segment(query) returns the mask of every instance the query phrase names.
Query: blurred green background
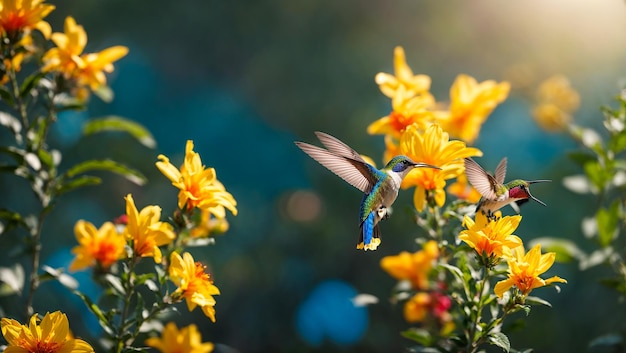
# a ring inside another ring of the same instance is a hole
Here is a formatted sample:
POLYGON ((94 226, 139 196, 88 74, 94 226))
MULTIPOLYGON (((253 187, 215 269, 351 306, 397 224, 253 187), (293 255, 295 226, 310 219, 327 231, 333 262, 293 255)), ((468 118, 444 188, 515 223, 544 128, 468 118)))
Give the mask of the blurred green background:
MULTIPOLYGON (((503 80, 524 67, 523 78, 540 80, 554 74, 566 74, 581 95, 582 105, 575 118, 580 125, 599 126, 602 118, 599 107, 610 103, 624 83, 626 55, 626 4, 619 0, 444 1, 308 0, 208 1, 86 0, 50 2, 58 7, 48 18, 55 31, 61 31, 64 18, 71 14, 89 35, 87 51, 96 51, 118 44, 130 47, 130 54, 117 63, 109 82, 116 95, 110 105, 93 98, 88 112, 63 114, 54 128, 51 143, 63 152, 63 168, 92 157, 109 157, 134 166, 149 177, 147 186, 138 187, 120 178, 106 175, 103 185, 65 196, 47 222, 44 234, 44 263, 62 267, 72 260, 68 250, 75 245, 73 226, 81 218, 98 225, 125 212, 123 196, 132 192, 138 207, 158 203, 168 215, 175 209, 176 191, 153 165, 159 152, 181 164, 186 139, 192 139, 205 164, 216 168, 219 179, 238 201, 239 216, 229 218, 231 230, 218 238, 215 247, 193 249, 194 256, 207 263, 222 294, 217 299, 217 321, 214 325, 197 310, 191 314, 181 305, 181 315, 172 317, 182 326, 195 321, 206 340, 216 343, 218 352, 399 352, 411 345, 398 332, 409 327, 403 320, 401 308, 386 300, 395 281, 378 267, 381 257, 418 249, 413 239, 421 234, 410 217, 411 191, 401 192, 392 218, 382 224, 383 243, 377 252, 356 252, 359 192, 307 157, 293 145, 294 139, 316 143, 313 130, 328 132, 381 163, 384 146, 382 137, 366 135, 366 125, 391 111, 390 101, 380 93, 373 79, 377 71, 393 72, 393 47, 403 45, 413 71, 433 77, 432 91, 438 101, 447 101, 449 88, 457 74, 464 73, 481 80, 503 80), (332 290, 374 294, 381 302, 356 313, 346 327, 328 328, 354 338, 354 342, 336 342, 315 331, 315 322, 306 327, 304 336, 298 332, 297 317, 313 301, 313 308, 333 309, 332 290), (146 149, 124 135, 80 137, 81 124, 89 118, 111 114, 125 116, 146 125, 159 143, 156 150, 146 149), (338 285, 322 296, 315 288, 328 281, 338 285)), ((566 137, 541 131, 529 115, 529 102, 514 88, 509 98, 492 113, 475 145, 485 152, 480 164, 491 170, 504 155, 509 159, 508 178, 552 179, 554 183, 537 185, 532 192, 549 205, 546 209, 532 202, 522 208, 523 220, 516 233, 525 240, 547 236, 571 239, 587 250, 592 243, 581 235, 580 220, 594 211, 590 199, 567 192, 561 185, 561 177, 579 172, 565 154, 577 147, 566 137)), ((560 294, 548 288, 534 293, 551 301, 554 308, 534 308, 521 327, 510 335, 514 348, 535 348, 537 352, 581 352, 593 338, 606 333, 624 332, 626 310, 615 293, 598 284, 597 279, 609 273, 602 266, 580 273, 575 264, 558 264, 548 273, 568 279, 560 294)), ((75 334, 91 340, 99 334, 81 302, 57 285, 45 284, 37 295, 35 309, 41 311, 66 310, 75 334)), ((25 210, 33 204, 26 184, 3 176, 1 187, 2 202, 25 210)), ((88 273, 80 289, 90 290, 88 273)), ((2 305, 19 304, 16 299, 5 298, 2 305)))

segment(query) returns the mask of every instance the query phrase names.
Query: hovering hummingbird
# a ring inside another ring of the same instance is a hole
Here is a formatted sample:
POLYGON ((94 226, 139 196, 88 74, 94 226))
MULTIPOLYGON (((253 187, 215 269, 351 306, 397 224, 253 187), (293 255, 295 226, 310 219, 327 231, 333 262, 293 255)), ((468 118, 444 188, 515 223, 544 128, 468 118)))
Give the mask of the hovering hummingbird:
POLYGON ((476 208, 476 212, 480 211, 490 219, 495 219, 494 213, 501 208, 509 204, 519 213, 519 206, 524 203, 532 199, 546 207, 546 204, 533 196, 530 192, 529 185, 541 182, 549 182, 552 180, 538 180, 528 181, 517 179, 504 184, 507 166, 507 159, 503 158, 495 169, 495 176, 488 173, 476 162, 470 158, 464 158, 465 171, 468 180, 472 185, 482 196, 476 208))
POLYGON ((381 219, 389 217, 389 208, 397 197, 402 179, 414 168, 418 167, 441 168, 423 163, 417 163, 405 156, 395 156, 383 169, 379 170, 367 162, 355 151, 337 138, 322 132, 314 132, 326 149, 303 142, 295 142, 296 145, 312 158, 348 183, 360 190, 364 193, 359 212, 360 226, 360 239, 356 249, 375 250, 380 242, 380 233, 378 223, 381 219))

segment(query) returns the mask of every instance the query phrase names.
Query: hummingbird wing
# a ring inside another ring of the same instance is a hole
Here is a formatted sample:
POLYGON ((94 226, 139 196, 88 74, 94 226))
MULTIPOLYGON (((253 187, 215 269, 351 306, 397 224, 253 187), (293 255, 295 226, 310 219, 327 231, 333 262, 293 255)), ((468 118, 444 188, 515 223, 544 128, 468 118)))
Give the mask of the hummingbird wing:
MULTIPOLYGON (((485 199, 494 200, 497 198, 497 187, 498 183, 496 179, 488 173, 476 162, 470 158, 465 158, 464 160, 466 176, 468 180, 471 184, 485 199)), ((499 165, 499 168, 502 164, 502 161, 499 165)), ((506 161, 504 165, 506 168, 506 161)))
POLYGON ((333 154, 349 158, 353 160, 358 161, 363 163, 367 163, 360 155, 360 154, 344 143, 338 139, 328 134, 322 132, 316 131, 315 133, 318 138, 323 145, 333 154))
POLYGON ((495 179, 496 181, 499 185, 504 184, 507 168, 507 159, 505 156, 500 162, 496 168, 495 173, 495 179))
POLYGON ((328 150, 307 143, 299 142, 295 142, 296 145, 312 158, 348 183, 365 193, 369 193, 383 173, 379 171, 369 164, 361 160, 356 160, 352 158, 336 154, 328 150))

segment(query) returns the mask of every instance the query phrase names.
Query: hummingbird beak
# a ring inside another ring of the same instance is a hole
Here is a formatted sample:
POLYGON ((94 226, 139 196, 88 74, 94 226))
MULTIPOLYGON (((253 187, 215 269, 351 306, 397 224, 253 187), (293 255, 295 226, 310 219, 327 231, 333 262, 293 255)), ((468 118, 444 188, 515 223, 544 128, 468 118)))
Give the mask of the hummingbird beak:
POLYGON ((436 166, 424 163, 419 163, 419 162, 414 164, 414 168, 419 168, 423 167, 436 169, 441 170, 441 168, 436 166))
MULTIPOLYGON (((526 192, 527 191, 530 198, 544 206, 546 206, 546 204, 540 200, 533 196, 528 188, 526 188, 526 192)), ((530 181, 526 182, 530 185, 531 184, 543 182, 551 182, 551 180, 532 180, 534 181, 530 181)))

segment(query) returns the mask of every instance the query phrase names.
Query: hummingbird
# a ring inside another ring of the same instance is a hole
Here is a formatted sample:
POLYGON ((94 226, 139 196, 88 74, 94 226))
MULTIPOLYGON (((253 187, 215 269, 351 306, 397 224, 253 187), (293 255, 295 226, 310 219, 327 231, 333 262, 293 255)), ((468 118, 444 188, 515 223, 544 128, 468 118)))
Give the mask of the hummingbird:
POLYGON ((505 157, 500 162, 496 168, 494 176, 488 173, 476 162, 470 158, 464 158, 465 171, 469 182, 482 196, 476 207, 476 212, 481 212, 491 220, 495 219, 494 213, 501 208, 509 204, 519 213, 519 206, 527 202, 531 199, 546 207, 546 204, 532 195, 529 188, 531 184, 542 182, 549 182, 552 180, 537 180, 527 181, 519 179, 504 183, 507 166, 507 158, 505 157))
POLYGON ((408 156, 397 156, 391 159, 383 169, 378 169, 364 160, 356 151, 338 139, 328 134, 321 132, 315 132, 317 137, 326 149, 303 142, 294 142, 298 147, 316 161, 351 185, 364 193, 359 212, 360 226, 360 237, 356 249, 375 250, 380 243, 379 220, 388 218, 390 213, 389 209, 397 197, 402 180, 413 168, 424 167, 439 169, 441 168, 429 164, 413 162, 408 156))

